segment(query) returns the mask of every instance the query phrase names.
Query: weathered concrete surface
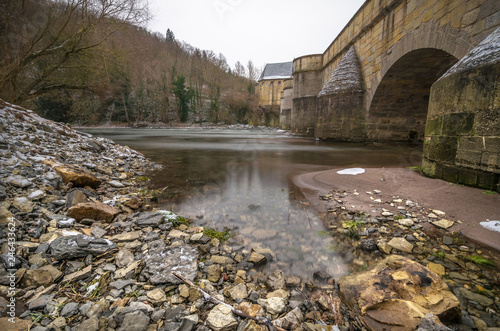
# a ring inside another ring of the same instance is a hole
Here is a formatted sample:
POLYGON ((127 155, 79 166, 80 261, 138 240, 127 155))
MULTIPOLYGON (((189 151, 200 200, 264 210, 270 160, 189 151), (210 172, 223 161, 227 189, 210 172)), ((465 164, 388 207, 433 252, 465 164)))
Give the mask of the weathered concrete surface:
POLYGON ((402 256, 391 255, 370 269, 364 272, 344 277, 339 280, 340 297, 359 317, 363 324, 370 330, 380 330, 384 328, 393 330, 415 330, 424 316, 428 313, 433 313, 444 323, 460 322, 461 318, 461 310, 459 301, 448 288, 438 275, 420 264, 402 256))
POLYGON ((431 177, 440 178, 453 182, 500 191, 500 90, 498 86, 500 74, 500 27, 466 56, 433 85, 431 92, 431 96, 427 122, 426 135, 423 156, 423 169, 425 174, 431 177))

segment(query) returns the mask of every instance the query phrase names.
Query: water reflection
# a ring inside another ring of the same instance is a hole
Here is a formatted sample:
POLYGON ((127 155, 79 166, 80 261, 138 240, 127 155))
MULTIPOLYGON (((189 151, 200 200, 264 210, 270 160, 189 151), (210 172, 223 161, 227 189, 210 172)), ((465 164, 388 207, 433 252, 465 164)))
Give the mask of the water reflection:
POLYGON ((272 250, 276 258, 268 267, 272 269, 280 268, 288 274, 309 277, 316 271, 325 271, 334 277, 340 277, 347 270, 340 252, 336 250, 337 245, 327 233, 322 223, 291 185, 290 176, 302 172, 316 171, 336 167, 406 167, 420 164, 420 147, 396 146, 389 147, 358 144, 337 144, 313 141, 309 138, 294 137, 278 131, 262 131, 182 129, 100 129, 86 131, 96 135, 101 135, 140 151, 153 160, 167 167, 153 178, 153 185, 157 188, 167 187, 168 197, 160 207, 169 209, 194 220, 199 225, 215 227, 220 230, 226 227, 231 228, 236 235, 232 242, 236 246, 242 246, 246 249, 256 246, 272 250))

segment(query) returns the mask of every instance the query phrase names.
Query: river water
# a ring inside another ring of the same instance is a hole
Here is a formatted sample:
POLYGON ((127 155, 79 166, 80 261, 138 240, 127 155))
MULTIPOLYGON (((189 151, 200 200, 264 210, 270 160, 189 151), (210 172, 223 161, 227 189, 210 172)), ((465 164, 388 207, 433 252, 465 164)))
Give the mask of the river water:
POLYGON ((232 230, 233 236, 231 243, 234 249, 250 250, 253 246, 271 250, 275 258, 266 268, 283 270, 286 274, 309 277, 316 271, 324 271, 337 279, 347 272, 348 266, 345 259, 345 252, 339 251, 338 244, 328 233, 320 219, 293 185, 291 179, 294 174, 338 168, 365 167, 407 167, 421 165, 421 146, 332 143, 291 135, 283 131, 271 130, 187 129, 121 129, 87 129, 86 132, 111 139, 120 144, 128 146, 141 152, 154 161, 163 164, 166 168, 152 178, 152 186, 156 189, 164 189, 158 208, 167 209, 193 220, 195 226, 208 226, 221 230, 227 227, 232 230))

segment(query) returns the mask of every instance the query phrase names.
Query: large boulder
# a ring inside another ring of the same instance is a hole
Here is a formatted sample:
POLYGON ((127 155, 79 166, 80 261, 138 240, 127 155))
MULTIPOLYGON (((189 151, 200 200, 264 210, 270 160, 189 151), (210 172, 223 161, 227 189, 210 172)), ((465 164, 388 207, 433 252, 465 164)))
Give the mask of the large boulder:
POLYGON ((89 202, 85 203, 80 203, 68 209, 66 216, 76 219, 77 221, 81 221, 83 219, 93 219, 93 220, 109 222, 112 221, 115 216, 119 214, 120 211, 116 208, 105 204, 100 202, 89 202))
POLYGON ((453 323, 461 320, 461 310, 459 301, 436 273, 416 262, 404 257, 396 255, 391 255, 368 270, 364 272, 344 277, 339 280, 340 296, 343 301, 359 318, 366 327, 371 330, 415 330, 424 316, 429 313, 433 313, 444 323, 453 323))
POLYGON ((69 165, 61 164, 56 161, 48 159, 50 160, 44 160, 44 164, 56 170, 56 171, 61 177, 64 183, 69 183, 70 181, 73 185, 73 187, 83 187, 88 186, 93 188, 97 188, 101 183, 101 181, 92 175, 85 171, 74 166, 69 165))

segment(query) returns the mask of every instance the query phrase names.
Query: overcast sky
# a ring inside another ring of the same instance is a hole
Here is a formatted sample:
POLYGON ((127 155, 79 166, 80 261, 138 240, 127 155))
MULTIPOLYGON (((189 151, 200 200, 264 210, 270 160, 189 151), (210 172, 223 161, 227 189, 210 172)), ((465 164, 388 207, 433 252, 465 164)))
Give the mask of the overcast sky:
POLYGON ((232 69, 238 60, 245 66, 251 59, 260 69, 267 63, 292 61, 294 58, 310 54, 323 53, 326 49, 361 6, 365 0, 199 0, 149 0, 153 18, 147 27, 152 31, 163 33, 169 28, 173 31, 176 39, 187 42, 192 46, 224 54, 232 69))

